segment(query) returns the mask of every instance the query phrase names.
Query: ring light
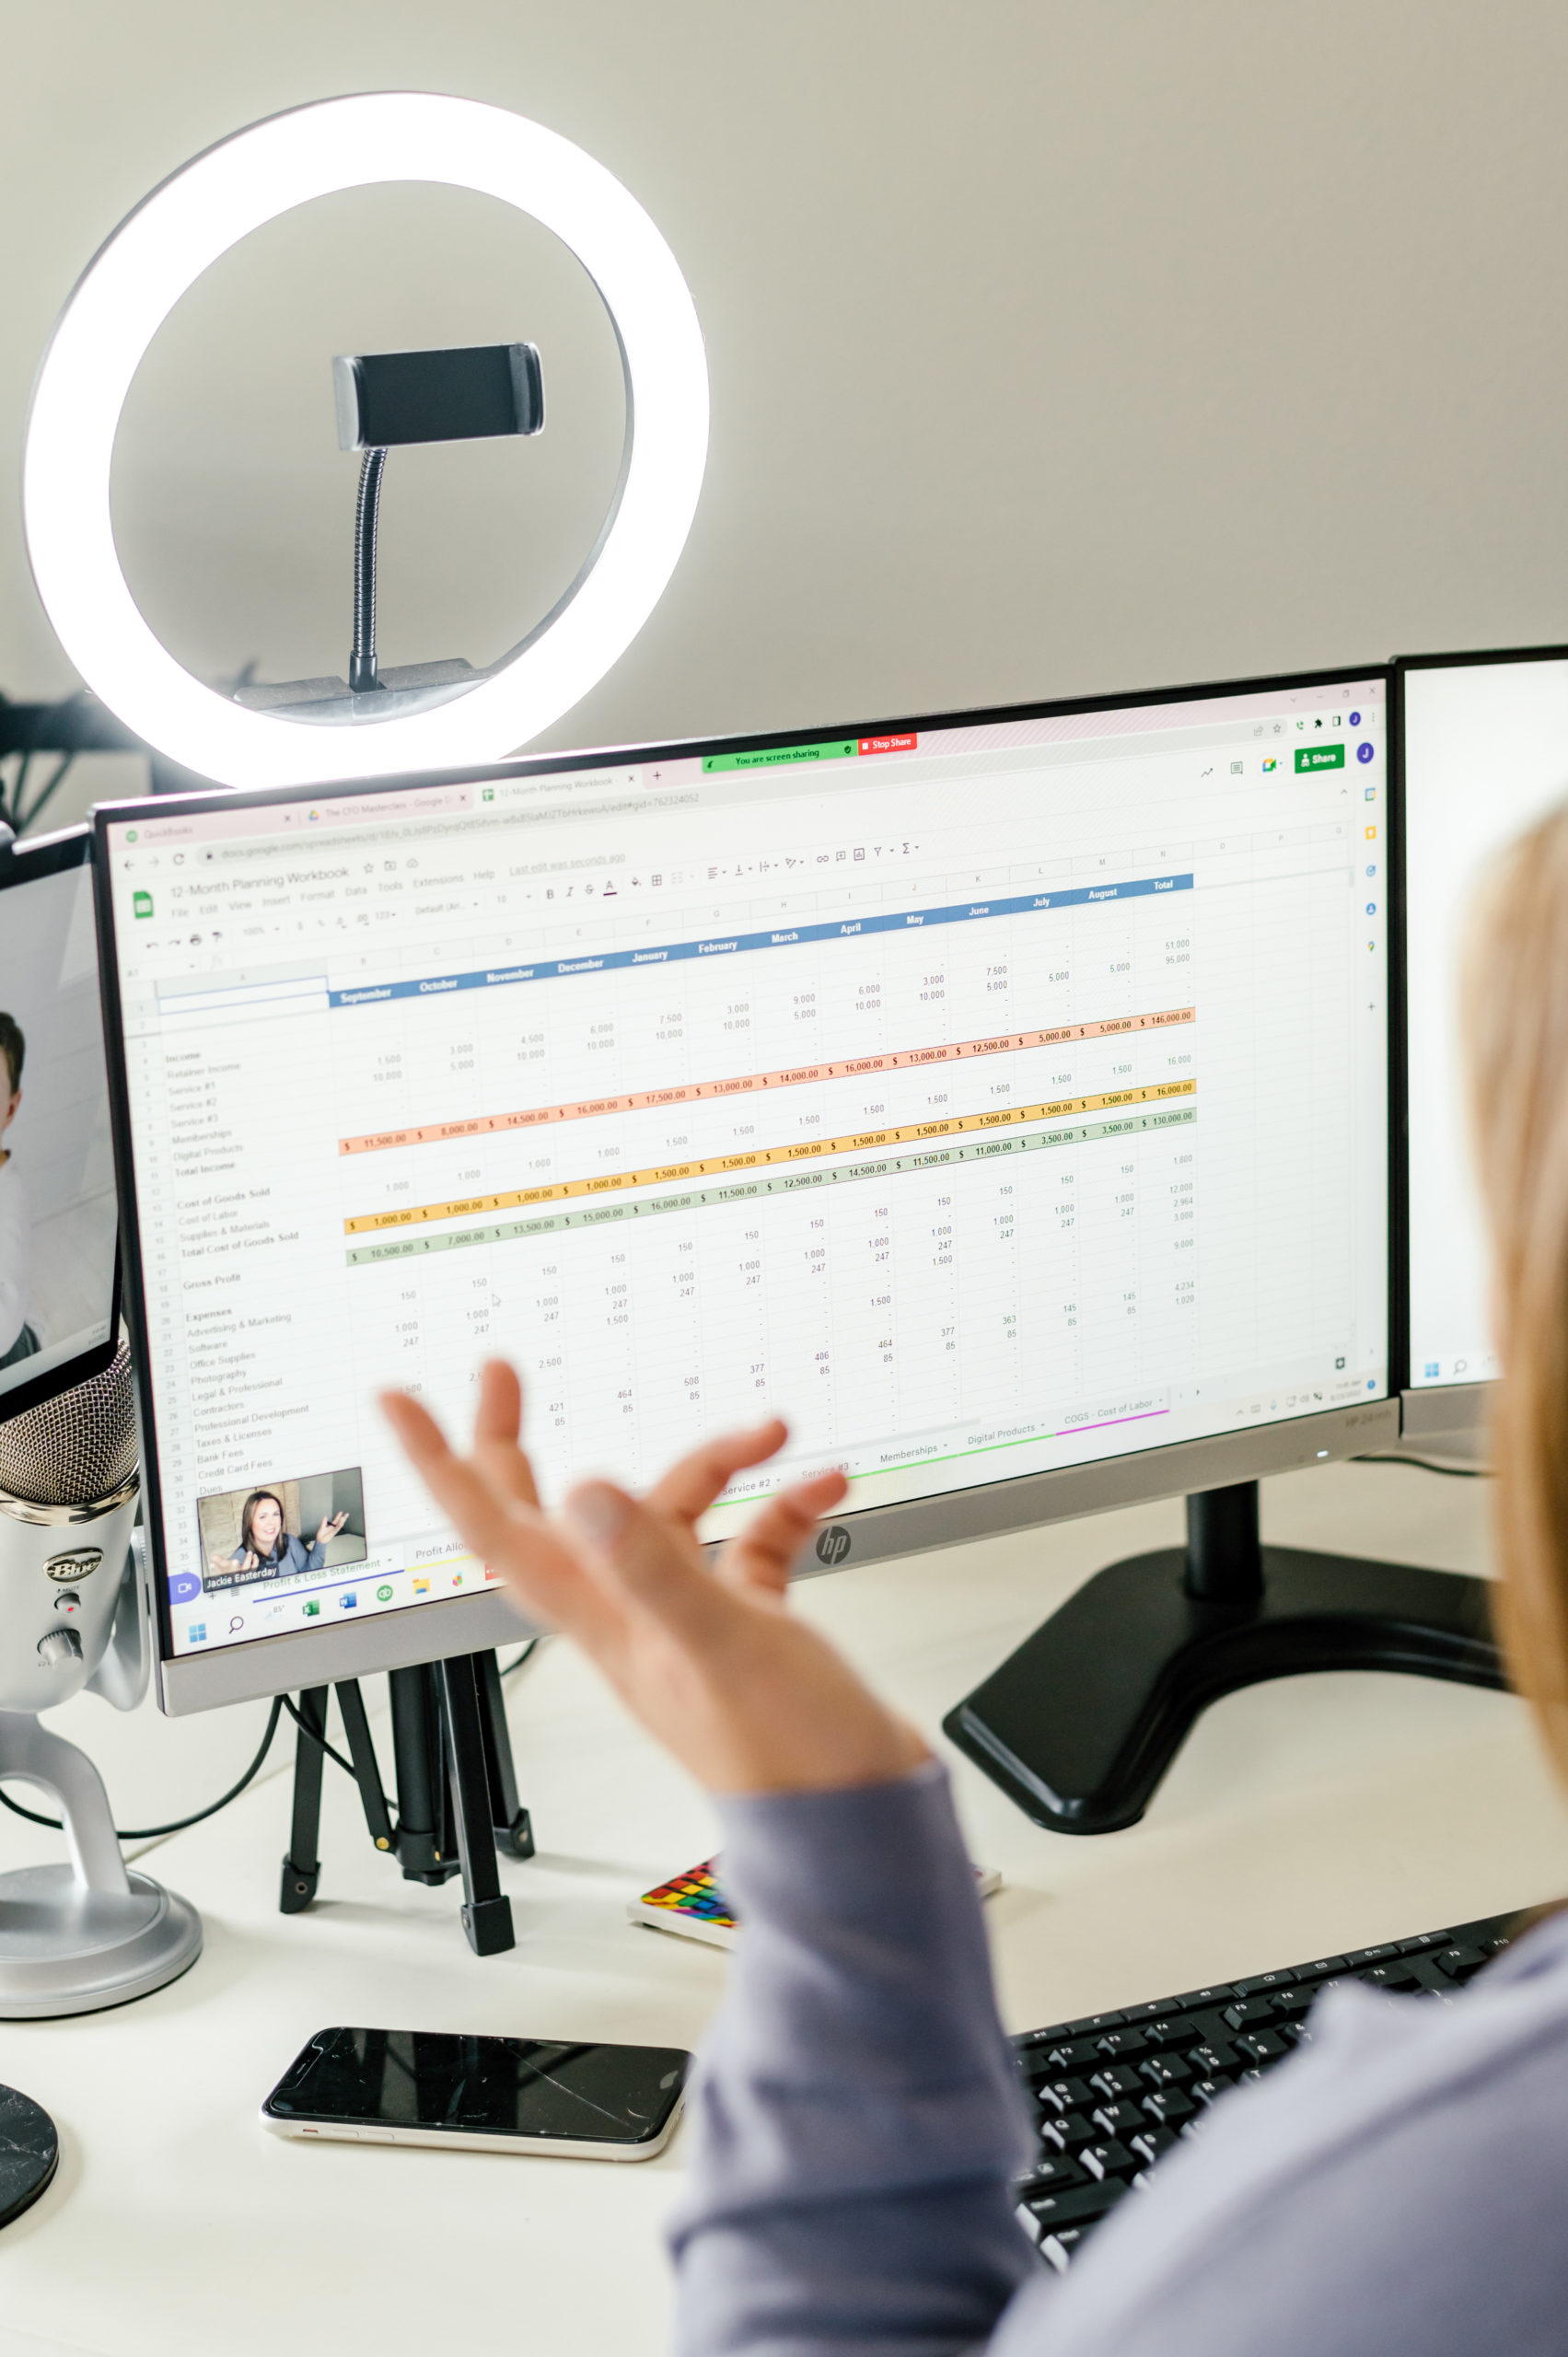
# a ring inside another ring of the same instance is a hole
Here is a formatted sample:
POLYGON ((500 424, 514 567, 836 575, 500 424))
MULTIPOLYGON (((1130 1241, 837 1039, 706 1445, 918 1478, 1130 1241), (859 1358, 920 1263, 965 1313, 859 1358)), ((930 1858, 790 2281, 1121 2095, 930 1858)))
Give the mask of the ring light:
POLYGON ((140 737, 185 767, 232 786, 312 784, 497 760, 529 740, 578 701, 614 664, 653 610, 681 553, 694 513, 705 463, 710 401, 703 343, 692 299, 672 253, 646 213, 610 172, 570 142, 514 113, 475 101, 435 95, 384 93, 327 100, 266 119, 208 149, 162 184, 127 217, 87 268, 58 322, 35 386, 24 461, 24 514, 37 588, 63 646, 90 688, 140 737), (568 246, 595 283, 617 332, 625 377, 626 439, 617 493, 595 552, 554 611, 471 690, 437 706, 354 725, 325 725, 245 709, 195 679, 170 656, 142 618, 121 571, 110 516, 110 471, 117 424, 135 371, 161 324, 203 273, 242 238, 293 207, 357 186, 412 181, 458 187, 499 199, 535 218, 568 246))

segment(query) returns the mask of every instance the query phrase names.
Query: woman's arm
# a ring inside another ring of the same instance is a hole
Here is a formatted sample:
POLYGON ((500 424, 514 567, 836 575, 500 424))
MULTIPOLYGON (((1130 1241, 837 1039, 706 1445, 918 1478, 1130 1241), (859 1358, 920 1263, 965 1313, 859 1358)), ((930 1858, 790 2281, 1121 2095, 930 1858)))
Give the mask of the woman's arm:
POLYGON ((519 1437, 520 1393, 510 1368, 485 1368, 471 1456, 457 1457, 423 1407, 400 1394, 383 1403, 410 1455, 468 1544, 522 1596, 531 1614, 575 1636, 648 1728, 718 1795, 727 1821, 724 1873, 746 1922, 732 1986, 698 2080, 694 2189, 677 2231, 681 2284, 680 2345, 687 2352, 877 2351, 935 2357, 983 2340, 1032 2259, 1011 2217, 1006 2183, 1024 2153, 1019 2094, 993 2004, 973 1883, 942 1778, 918 1734, 881 1704, 829 1643, 788 1611, 785 1594, 795 1556, 846 1487, 839 1473, 819 1475, 777 1492, 711 1566, 696 1537, 697 1522, 738 1471, 774 1455, 786 1435, 778 1423, 701 1449, 639 1501, 600 1481, 579 1486, 556 1517, 544 1515, 519 1437))
POLYGON ((312 1542, 307 1550, 303 1538, 290 1544, 299 1546, 303 1559, 303 1568, 308 1571, 320 1570, 324 1565, 326 1545, 341 1532, 348 1518, 346 1510, 333 1515, 326 1515, 320 1519, 312 1542))
POLYGON ((1010 2182, 1029 2154, 1017 2074, 995 2010, 980 1908, 944 1773, 933 1761, 897 1782, 826 1793, 750 1795, 723 1800, 723 1881, 744 1923, 727 1994, 705 2043, 693 2094, 691 2176, 672 2230, 679 2288, 677 2344, 682 2357, 733 2357, 739 2351, 965 2351, 986 2340, 1016 2286, 1038 2267, 1015 2219, 1010 2182))

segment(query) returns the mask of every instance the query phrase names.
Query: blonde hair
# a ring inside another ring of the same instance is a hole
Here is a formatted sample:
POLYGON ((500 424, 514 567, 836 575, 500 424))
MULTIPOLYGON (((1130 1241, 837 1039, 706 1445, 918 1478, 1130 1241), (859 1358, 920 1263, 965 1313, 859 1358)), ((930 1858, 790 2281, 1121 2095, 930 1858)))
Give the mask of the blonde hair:
POLYGON ((1516 1684, 1533 1706, 1560 1774, 1568 1780, 1568 803, 1530 829, 1504 855, 1492 873, 1471 928, 1463 987, 1463 1011, 1477 1167, 1492 1242, 1493 1318, 1504 1371, 1493 1428, 1497 1528, 1503 1573, 1496 1601, 1497 1625, 1516 1684))

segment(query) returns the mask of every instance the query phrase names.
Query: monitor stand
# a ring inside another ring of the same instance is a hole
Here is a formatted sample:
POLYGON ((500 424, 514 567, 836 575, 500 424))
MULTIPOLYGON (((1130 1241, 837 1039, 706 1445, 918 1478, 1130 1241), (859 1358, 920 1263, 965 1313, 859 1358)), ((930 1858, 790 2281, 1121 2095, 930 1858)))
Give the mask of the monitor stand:
MULTIPOLYGON (((396 1855, 405 1878, 438 1886, 460 1872, 465 1890, 459 1916, 470 1946, 481 1957, 508 1950, 515 1945, 510 1902, 500 1887, 496 1852, 525 1859, 535 1853, 528 1812, 519 1805, 497 1659, 494 1651, 391 1671, 389 1678, 398 1814, 390 1817, 358 1681, 341 1681, 336 1690, 368 1830, 377 1850, 396 1855)), ((301 1912, 314 1901, 320 1876, 318 1845, 329 1688, 301 1692, 290 1848, 283 1863, 279 1909, 285 1913, 301 1912)))
POLYGON ((1107 1833, 1138 1820, 1197 1716, 1219 1696, 1270 1678, 1335 1668, 1396 1671, 1502 1689, 1508 1682, 1491 1627, 1486 1580, 1392 1563, 1260 1544, 1258 1484, 1251 1481, 1188 1496, 1188 1545, 1117 1562, 1095 1574, 942 1723, 947 1736, 1039 1825, 1061 1833, 1107 1833))

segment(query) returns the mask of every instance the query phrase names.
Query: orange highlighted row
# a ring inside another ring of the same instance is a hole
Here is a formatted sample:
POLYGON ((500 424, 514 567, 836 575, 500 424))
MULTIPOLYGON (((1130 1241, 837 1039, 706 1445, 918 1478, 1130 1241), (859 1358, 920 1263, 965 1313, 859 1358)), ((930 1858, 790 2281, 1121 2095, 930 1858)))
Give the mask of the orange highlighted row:
POLYGON ((1194 1095, 1197 1083, 1190 1079, 1025 1107, 1003 1109, 690 1161, 352 1217, 344 1221, 344 1233, 352 1235, 537 1205, 570 1198, 623 1192, 650 1183, 677 1183, 726 1174, 739 1174, 766 1166, 799 1163, 847 1152, 868 1152, 894 1144, 937 1142, 962 1132, 1011 1127, 1037 1120, 1194 1095))
POLYGON ((386 1131, 340 1140, 340 1153, 349 1155, 533 1128, 539 1125, 680 1104, 701 1098, 713 1098, 909 1068, 1184 1024, 1195 1020, 1195 1008, 1182 1008, 993 1037, 967 1042, 830 1062, 813 1062, 773 1072, 603 1097, 507 1113, 386 1131))

